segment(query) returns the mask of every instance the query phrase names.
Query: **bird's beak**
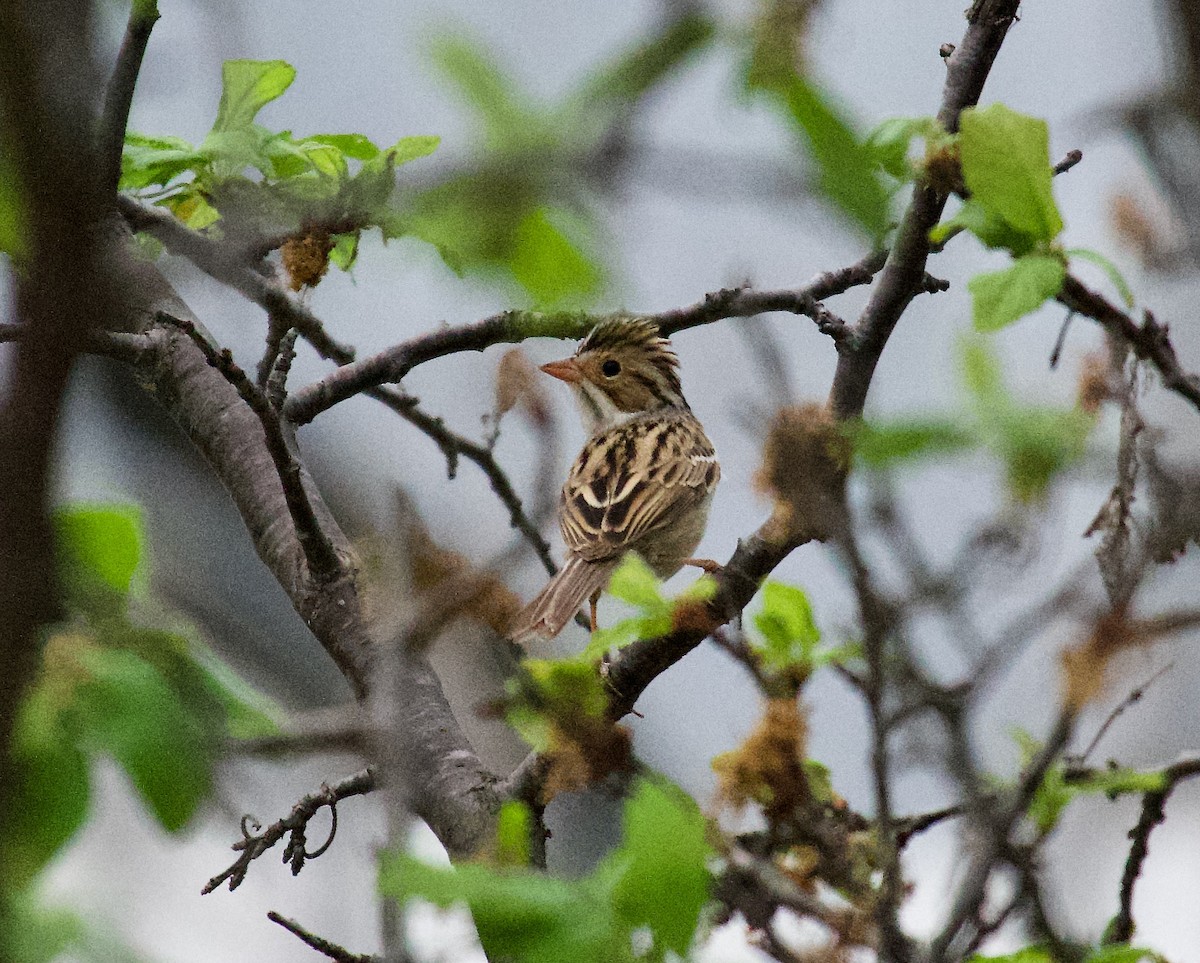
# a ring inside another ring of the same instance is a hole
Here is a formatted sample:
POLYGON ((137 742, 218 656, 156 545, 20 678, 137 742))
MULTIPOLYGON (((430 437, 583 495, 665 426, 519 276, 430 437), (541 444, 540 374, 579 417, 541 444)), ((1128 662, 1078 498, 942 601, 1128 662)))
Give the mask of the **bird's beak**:
POLYGON ((540 366, 540 370, 554 377, 571 384, 579 382, 583 377, 578 363, 573 357, 563 360, 546 363, 540 366))

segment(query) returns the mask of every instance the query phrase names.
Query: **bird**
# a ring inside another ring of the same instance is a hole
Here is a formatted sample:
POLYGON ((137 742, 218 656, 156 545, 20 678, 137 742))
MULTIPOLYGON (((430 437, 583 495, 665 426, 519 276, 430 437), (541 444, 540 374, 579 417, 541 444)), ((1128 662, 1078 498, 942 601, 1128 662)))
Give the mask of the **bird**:
POLYGON ((626 317, 600 322, 584 337, 571 357, 542 365, 540 370, 570 385, 590 436, 574 461, 560 495, 559 524, 568 553, 564 566, 515 618, 506 635, 520 644, 556 636, 587 599, 590 603, 592 632, 597 628, 596 603, 611 574, 629 550, 638 553, 659 578, 667 578, 688 563, 714 572, 718 563, 690 557, 704 533, 710 504, 721 473, 716 451, 682 393, 678 357, 656 323, 648 318, 626 317))

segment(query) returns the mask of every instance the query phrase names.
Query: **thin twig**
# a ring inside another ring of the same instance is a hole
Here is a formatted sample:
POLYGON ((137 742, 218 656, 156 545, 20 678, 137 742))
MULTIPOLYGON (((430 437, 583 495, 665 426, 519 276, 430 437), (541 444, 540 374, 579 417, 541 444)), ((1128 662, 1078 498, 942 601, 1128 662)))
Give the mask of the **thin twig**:
POLYGON ((1105 943, 1126 943, 1133 937, 1134 923, 1132 915, 1132 903, 1135 884, 1141 873, 1148 851, 1149 836, 1153 830, 1165 817, 1165 806, 1169 797, 1180 782, 1200 775, 1200 759, 1190 759, 1176 763, 1163 770, 1165 783, 1162 788, 1144 795, 1142 809, 1137 823, 1129 834, 1132 843, 1122 876, 1119 899, 1119 910, 1105 935, 1105 943))
POLYGON ((278 413, 272 406, 265 395, 233 360, 229 349, 219 350, 187 319, 177 318, 160 311, 159 320, 180 329, 196 344, 211 365, 223 374, 257 416, 263 427, 266 444, 277 470, 296 533, 312 575, 318 581, 329 580, 341 571, 343 564, 315 512, 305 488, 303 471, 289 444, 278 413))
POLYGON ((1119 309, 1101 295, 1088 288, 1072 275, 1068 274, 1057 299, 1070 310, 1095 320, 1114 336, 1129 344, 1137 357, 1153 365, 1161 376, 1165 387, 1179 395, 1200 410, 1200 377, 1184 371, 1169 338, 1167 326, 1157 322, 1149 311, 1145 311, 1142 323, 1138 324, 1128 313, 1119 309))
POLYGON ((115 193, 119 184, 124 141, 134 91, 144 55, 152 30, 160 15, 157 6, 157 0, 133 0, 123 41, 107 88, 105 102, 98 132, 97 159, 100 166, 100 181, 107 189, 115 193))
POLYGON ((324 852, 332 840, 332 830, 329 839, 317 852, 306 851, 305 829, 308 823, 319 810, 327 806, 332 808, 343 799, 371 792, 375 787, 376 780, 373 768, 369 767, 330 785, 324 783, 318 791, 308 794, 295 804, 289 814, 257 834, 247 831, 246 823, 253 823, 258 828, 257 821, 247 815, 243 820, 243 837, 231 847, 240 853, 236 861, 228 868, 208 881, 202 889, 202 894, 209 894, 227 881, 231 891, 237 888, 244 879, 252 861, 275 845, 287 834, 292 835, 284 850, 284 862, 291 866, 293 874, 298 874, 305 861, 324 852))
POLYGON ((311 948, 340 963, 380 963, 381 958, 370 954, 356 954, 326 939, 316 935, 307 930, 294 921, 284 917, 275 911, 269 911, 266 917, 296 936, 311 948))
POLYGON ((1070 757, 1069 762, 1072 767, 1083 766, 1095 750, 1109 729, 1118 717, 1143 698, 1147 689, 1156 681, 1173 667, 1175 663, 1168 663, 1162 667, 1143 683, 1133 690, 1119 703, 1113 708, 1083 752, 1076 757, 1070 757))
POLYGON ((379 387, 368 390, 366 394, 382 403, 431 438, 441 449, 447 460, 448 470, 453 478, 455 461, 460 455, 475 463, 485 474, 493 491, 508 511, 511 526, 517 529, 531 546, 548 574, 555 575, 558 569, 551 554, 549 545, 541 534, 538 521, 528 515, 511 482, 487 446, 473 441, 447 428, 442 419, 428 414, 420 409, 418 400, 391 388, 379 387))

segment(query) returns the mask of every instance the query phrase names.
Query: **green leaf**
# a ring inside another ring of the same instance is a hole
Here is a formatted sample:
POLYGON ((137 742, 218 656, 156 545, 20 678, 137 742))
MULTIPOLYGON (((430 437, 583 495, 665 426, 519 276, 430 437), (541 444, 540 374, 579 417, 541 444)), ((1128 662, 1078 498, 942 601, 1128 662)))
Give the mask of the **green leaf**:
POLYGON ((859 139, 847 122, 818 89, 805 78, 793 72, 790 76, 768 75, 755 80, 752 68, 749 82, 752 88, 765 91, 784 112, 795 130, 803 139, 818 170, 818 185, 822 193, 862 228, 872 240, 881 240, 890 223, 890 198, 876 173, 876 156, 859 139))
POLYGON ((602 719, 608 704, 608 695, 603 682, 592 661, 577 657, 572 659, 551 660, 527 659, 521 664, 522 671, 508 681, 506 687, 508 695, 506 719, 535 750, 544 751, 550 747, 551 727, 553 720, 579 716, 594 720, 602 719))
POLYGON ((518 92, 514 83, 501 69, 488 50, 475 40, 463 35, 443 35, 435 40, 431 47, 431 55, 434 65, 445 78, 451 82, 464 102, 476 112, 483 124, 488 145, 493 149, 508 146, 526 135, 531 124, 537 123, 531 107, 518 92))
POLYGON ((976 338, 964 340, 961 351, 963 376, 968 390, 980 411, 992 411, 1010 406, 998 358, 985 341, 976 338))
POLYGON ((43 677, 20 704, 13 734, 13 752, 17 776, 12 805, 0 830, 4 835, 5 875, 17 887, 28 884, 76 833, 86 820, 90 797, 89 773, 86 759, 74 744, 74 734, 64 720, 58 704, 61 700, 53 686, 43 677))
POLYGON ((978 442, 976 436, 959 421, 932 417, 928 418, 900 418, 887 421, 876 420, 858 423, 851 431, 855 456, 870 469, 888 467, 898 462, 958 452, 974 447, 978 442))
POLYGON ((356 261, 360 239, 360 231, 338 234, 334 238, 334 245, 330 252, 329 259, 333 265, 346 272, 350 271, 356 261))
POLYGON ((575 305, 597 293, 601 285, 600 269, 560 228, 564 212, 538 206, 520 221, 514 232, 510 266, 514 278, 530 295, 536 307, 552 309, 575 305))
POLYGON ((346 134, 318 134, 309 136, 302 139, 300 144, 313 143, 327 145, 335 148, 345 156, 364 161, 370 160, 378 156, 380 149, 365 135, 354 133, 346 134))
POLYGON ((273 151, 278 159, 281 152, 280 140, 256 124, 245 127, 223 130, 214 129, 205 138, 200 147, 200 151, 219 177, 226 178, 244 173, 248 168, 255 168, 265 177, 275 176, 275 164, 269 151, 273 151))
POLYGON ((592 75, 575 98, 571 111, 593 110, 602 105, 623 106, 636 102, 695 53, 710 43, 716 33, 715 25, 711 18, 694 13, 668 18, 663 32, 633 46, 592 75))
POLYGON ((909 179, 912 175, 912 167, 907 158, 912 140, 916 137, 931 137, 943 131, 933 117, 914 118, 891 118, 882 122, 867 135, 865 145, 883 169, 890 175, 899 179, 909 179))
POLYGON ((393 165, 398 167, 420 158, 430 155, 436 151, 441 141, 440 136, 428 135, 414 135, 401 138, 385 152, 391 157, 393 165))
POLYGON ((974 325, 978 331, 996 331, 1035 310, 1061 290, 1066 271, 1061 259, 1052 255, 1038 254, 1027 254, 1015 260, 1011 266, 1000 271, 977 275, 968 282, 968 288, 972 296, 974 325))
POLYGON ((1142 948, 1123 945, 1112 945, 1098 948, 1084 959, 1084 963, 1139 963, 1144 960, 1159 961, 1166 962, 1157 952, 1142 948))
POLYGON ((602 960, 620 963, 631 958, 627 947, 623 950, 617 939, 612 910, 584 886, 528 871, 497 871, 480 864, 460 864, 454 869, 429 866, 406 854, 385 856, 381 864, 379 887, 383 894, 402 901, 417 896, 444 908, 465 903, 471 911, 483 947, 489 959, 509 959, 523 963, 562 963, 567 960, 602 960))
POLYGON ((176 177, 188 171, 199 171, 207 165, 209 160, 205 154, 186 141, 175 137, 154 137, 128 132, 125 137, 122 156, 119 187, 123 190, 137 190, 153 185, 166 185, 176 177))
POLYGON ((24 249, 24 239, 25 235, 23 194, 16 170, 4 151, 0 148, 0 253, 5 253, 12 257, 19 257, 24 249))
POLYGON ((1054 956, 1050 951, 1042 947, 1032 946, 1001 956, 984 956, 975 954, 968 958, 967 963, 1056 963, 1054 956))
POLYGON ((127 596, 142 555, 143 529, 140 511, 136 506, 126 504, 68 506, 58 509, 54 516, 55 528, 62 564, 67 571, 66 580, 97 581, 121 596, 127 596))
POLYGON ((1034 249, 1038 239, 1017 229, 973 198, 968 198, 954 215, 931 230, 929 239, 935 244, 943 244, 955 229, 968 230, 989 248, 1007 250, 1019 257, 1034 249))
POLYGON ((1045 242, 1051 241, 1061 232, 1063 225, 1053 195, 1046 122, 1014 112, 1000 103, 983 108, 969 108, 961 114, 959 139, 963 177, 975 200, 1019 231, 1045 242))
POLYGON ((814 622, 810 600, 801 588, 770 580, 764 584, 762 591, 763 608, 753 617, 754 624, 765 640, 765 645, 753 645, 760 653, 767 668, 778 671, 811 664, 812 654, 820 638, 820 632, 814 622))
POLYGON ((661 583, 645 561, 635 552, 628 552, 614 571, 607 586, 609 594, 641 609, 658 609, 668 605, 662 594, 661 583))
POLYGON ((1068 258, 1078 258, 1089 261, 1103 270, 1118 292, 1122 300, 1127 308, 1133 308, 1135 302, 1132 291, 1125 279, 1112 261, 1098 252, 1083 248, 1074 248, 1065 252, 1068 258))
POLYGON ((213 131, 228 131, 249 127, 261 109, 286 91, 295 78, 295 69, 284 61, 227 60, 222 67, 223 90, 213 131))
POLYGON ((87 946, 87 929, 81 919, 70 910, 43 907, 36 897, 36 889, 32 887, 15 892, 0 904, 0 958, 13 963, 51 963, 64 957, 68 950, 75 950, 70 959, 88 959, 87 946))
POLYGON ((655 958, 661 959, 665 948, 683 956, 691 943, 701 910, 709 898, 710 879, 706 864, 711 852, 706 840, 706 822, 691 798, 664 780, 641 779, 625 807, 623 843, 597 871, 598 878, 612 874, 617 880, 613 890, 613 903, 618 916, 629 930, 648 925, 654 935, 655 958))
POLYGON ((174 833, 185 826, 212 788, 212 759, 204 732, 177 695, 155 668, 132 652, 112 649, 97 649, 80 651, 79 660, 91 677, 77 689, 77 706, 85 742, 113 756, 125 771, 163 828, 174 833))
POLYGON ((531 834, 533 831, 532 818, 529 808, 525 803, 510 799, 502 805, 497 820, 495 862, 501 866, 528 866, 530 859, 531 834))

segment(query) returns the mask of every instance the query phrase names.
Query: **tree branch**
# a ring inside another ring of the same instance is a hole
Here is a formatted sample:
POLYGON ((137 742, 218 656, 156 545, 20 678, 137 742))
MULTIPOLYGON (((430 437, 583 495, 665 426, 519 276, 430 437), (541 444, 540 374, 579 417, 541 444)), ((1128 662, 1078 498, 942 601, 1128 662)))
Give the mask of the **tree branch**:
POLYGON ((341 800, 370 792, 375 788, 376 779, 373 769, 368 767, 332 785, 323 784, 320 789, 305 796, 293 806, 291 812, 256 835, 246 830, 247 824, 253 824, 256 831, 262 827, 253 816, 244 816, 242 822, 243 837, 231 847, 240 853, 236 861, 228 868, 208 881, 201 891, 202 895, 210 893, 227 882, 231 892, 242 883, 252 861, 274 846, 286 835, 291 835, 282 858, 289 864, 294 875, 299 873, 307 859, 315 858, 325 852, 336 834, 336 806, 341 800), (326 805, 333 811, 333 821, 327 841, 316 851, 308 852, 305 832, 309 821, 326 805))
POLYGON ((356 954, 330 941, 312 933, 293 921, 274 911, 268 911, 267 917, 296 936, 311 948, 340 963, 380 963, 380 958, 369 954, 356 954))
POLYGON ((106 98, 98 132, 97 158, 100 166, 99 179, 105 189, 115 194, 120 180, 123 148, 134 90, 152 30, 160 15, 157 6, 157 0, 133 0, 124 38, 107 89, 106 98))
POLYGON ((259 419, 268 449, 282 485, 283 493, 295 530, 296 537, 305 555, 310 572, 319 584, 352 575, 339 557, 328 534, 321 525, 305 488, 304 475, 286 436, 278 413, 261 390, 254 384, 234 361, 228 349, 218 351, 205 335, 201 334, 190 320, 172 317, 164 312, 159 317, 163 322, 178 327, 198 346, 210 365, 219 371, 234 388, 259 419))
POLYGON ((1200 409, 1200 378, 1183 370, 1168 335, 1168 327, 1158 323, 1149 311, 1145 312, 1142 324, 1137 324, 1129 314, 1119 309, 1101 295, 1089 289, 1068 273, 1057 300, 1073 312, 1094 319, 1113 335, 1129 345, 1138 358, 1153 365, 1161 375, 1164 385, 1200 409))
POLYGON ((296 328, 321 356, 342 365, 354 358, 354 351, 330 336, 320 319, 290 295, 282 285, 247 266, 241 253, 188 228, 168 212, 143 205, 129 197, 117 195, 117 208, 133 230, 147 232, 159 240, 169 252, 184 257, 209 276, 230 287, 261 307, 282 326, 296 328))
MULTIPOLYGON (((325 410, 369 388, 401 380, 413 367, 457 352, 479 351, 494 344, 519 342, 532 337, 581 338, 598 323, 609 318, 624 315, 592 315, 576 312, 544 313, 514 310, 502 312, 468 325, 440 329, 399 344, 377 354, 345 365, 292 395, 284 412, 297 425, 307 424, 325 410)), ((847 268, 821 274, 802 287, 783 291, 756 292, 748 289, 728 289, 708 295, 705 300, 689 307, 642 316, 657 322, 666 335, 726 318, 751 316, 769 311, 782 311, 813 316, 838 341, 845 325, 826 311, 820 301, 858 285, 869 283, 882 256, 878 252, 847 268)))

